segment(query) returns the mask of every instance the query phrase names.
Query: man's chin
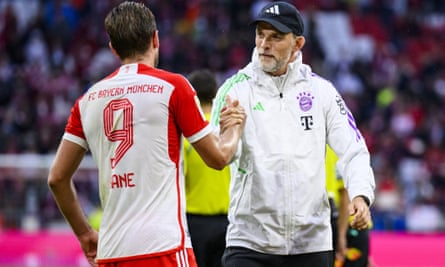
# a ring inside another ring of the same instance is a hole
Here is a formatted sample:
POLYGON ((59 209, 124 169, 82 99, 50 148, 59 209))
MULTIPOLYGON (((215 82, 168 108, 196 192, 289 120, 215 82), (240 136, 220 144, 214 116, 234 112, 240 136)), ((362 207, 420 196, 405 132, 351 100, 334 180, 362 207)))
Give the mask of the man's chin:
POLYGON ((276 71, 274 67, 266 66, 268 65, 261 64, 261 68, 264 72, 268 73, 272 73, 276 71))

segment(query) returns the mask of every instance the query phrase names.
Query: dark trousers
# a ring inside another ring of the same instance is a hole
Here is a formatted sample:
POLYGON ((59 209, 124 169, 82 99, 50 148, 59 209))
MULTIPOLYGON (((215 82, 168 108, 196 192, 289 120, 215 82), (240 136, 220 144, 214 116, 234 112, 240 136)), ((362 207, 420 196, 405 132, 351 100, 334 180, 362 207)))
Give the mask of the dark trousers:
POLYGON ((221 260, 225 247, 225 237, 228 224, 227 215, 216 215, 212 216, 187 214, 188 223, 192 244, 198 267, 221 267, 221 260))
POLYGON ((241 247, 227 247, 224 253, 222 261, 224 267, 329 267, 333 266, 333 251, 328 251, 295 255, 279 255, 265 254, 241 247))

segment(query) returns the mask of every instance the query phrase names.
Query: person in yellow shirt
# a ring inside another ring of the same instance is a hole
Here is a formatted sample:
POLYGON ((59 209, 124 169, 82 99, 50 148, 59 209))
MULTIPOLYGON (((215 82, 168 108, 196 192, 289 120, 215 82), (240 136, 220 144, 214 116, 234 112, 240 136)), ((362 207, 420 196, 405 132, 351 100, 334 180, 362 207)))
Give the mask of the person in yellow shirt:
MULTIPOLYGON (((229 202, 229 193, 230 175, 229 166, 220 171, 208 167, 189 143, 185 139, 184 144, 184 168, 186 192, 186 210, 188 223, 192 244, 198 265, 198 267, 221 267, 221 258, 225 248, 225 236, 228 223, 227 217, 229 202)), ((193 71, 189 74, 188 79, 196 91, 205 117, 209 119, 212 106, 212 102, 217 90, 217 83, 214 75, 211 71, 204 69, 193 71)))
POLYGON ((338 158, 334 151, 328 146, 326 148, 326 186, 330 201, 331 207, 331 221, 333 233, 333 245, 335 258, 334 263, 334 267, 372 267, 373 264, 369 256, 369 229, 359 230, 353 228, 349 226, 349 219, 348 209, 349 197, 347 191, 344 186, 341 176, 336 169, 336 163, 338 158))
POLYGON ((331 208, 331 221, 333 236, 334 261, 336 267, 338 266, 338 262, 343 261, 346 250, 346 233, 348 226, 348 210, 341 207, 347 207, 349 201, 347 198, 347 192, 344 186, 343 181, 337 173, 336 164, 338 158, 334 151, 328 146, 326 146, 326 160, 325 164, 326 174, 326 187, 331 208))

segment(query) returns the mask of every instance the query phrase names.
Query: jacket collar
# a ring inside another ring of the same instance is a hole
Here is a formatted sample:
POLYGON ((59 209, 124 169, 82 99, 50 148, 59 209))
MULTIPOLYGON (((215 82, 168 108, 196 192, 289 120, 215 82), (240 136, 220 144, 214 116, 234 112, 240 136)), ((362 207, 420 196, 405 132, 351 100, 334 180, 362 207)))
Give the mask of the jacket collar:
MULTIPOLYGON (((287 72, 283 75, 286 75, 287 84, 292 84, 298 82, 302 80, 306 80, 311 73, 310 67, 302 63, 302 51, 297 51, 296 59, 291 63, 288 66, 287 72)), ((243 69, 240 71, 251 77, 253 82, 257 84, 264 84, 273 83, 270 75, 264 72, 261 68, 258 57, 258 53, 256 48, 254 48, 251 59, 251 62, 243 69)))

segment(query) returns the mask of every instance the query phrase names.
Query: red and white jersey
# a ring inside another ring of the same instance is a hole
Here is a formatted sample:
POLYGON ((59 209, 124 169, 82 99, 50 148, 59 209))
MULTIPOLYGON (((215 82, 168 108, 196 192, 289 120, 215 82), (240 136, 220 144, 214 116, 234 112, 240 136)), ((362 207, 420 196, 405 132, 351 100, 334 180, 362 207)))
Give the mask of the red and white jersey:
POLYGON ((191 247, 185 219, 185 206, 184 183, 181 161, 182 134, 192 143, 211 133, 211 128, 200 109, 195 90, 183 76, 140 64, 129 64, 122 66, 109 76, 91 87, 73 106, 63 138, 76 143, 90 151, 98 167, 100 190, 100 196, 104 211, 100 229, 97 259, 101 262, 118 258, 157 256, 187 247, 191 247))

